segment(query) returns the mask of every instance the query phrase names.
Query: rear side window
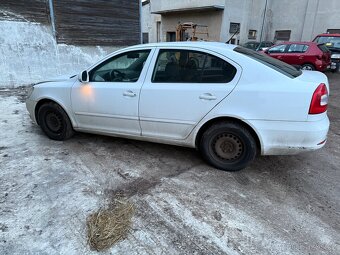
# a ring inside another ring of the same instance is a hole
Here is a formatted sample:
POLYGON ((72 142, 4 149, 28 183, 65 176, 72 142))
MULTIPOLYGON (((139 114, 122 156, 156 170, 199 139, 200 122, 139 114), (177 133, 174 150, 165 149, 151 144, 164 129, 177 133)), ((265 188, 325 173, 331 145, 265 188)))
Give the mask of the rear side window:
POLYGON ((264 54, 258 53, 254 51, 239 46, 233 49, 235 51, 261 63, 285 75, 291 78, 293 78, 297 77, 302 74, 302 71, 298 70, 294 67, 290 65, 276 59, 268 56, 264 54))
POLYGON ((290 46, 289 44, 288 53, 304 53, 308 50, 309 46, 308 45, 300 44, 291 44, 290 46))
POLYGON ((215 56, 203 52, 187 50, 160 50, 156 63, 152 78, 152 83, 228 83, 233 79, 237 71, 235 67, 227 62, 215 56))

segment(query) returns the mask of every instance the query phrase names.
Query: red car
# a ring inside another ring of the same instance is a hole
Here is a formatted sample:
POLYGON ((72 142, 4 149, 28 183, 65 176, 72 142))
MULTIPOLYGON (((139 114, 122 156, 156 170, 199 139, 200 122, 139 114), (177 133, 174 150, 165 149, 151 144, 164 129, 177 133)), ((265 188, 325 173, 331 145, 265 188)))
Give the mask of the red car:
POLYGON ((312 42, 285 42, 272 46, 263 52, 274 58, 276 58, 291 65, 299 67, 303 70, 311 70, 324 71, 330 66, 331 62, 331 53, 328 49, 324 44, 319 44, 312 42))

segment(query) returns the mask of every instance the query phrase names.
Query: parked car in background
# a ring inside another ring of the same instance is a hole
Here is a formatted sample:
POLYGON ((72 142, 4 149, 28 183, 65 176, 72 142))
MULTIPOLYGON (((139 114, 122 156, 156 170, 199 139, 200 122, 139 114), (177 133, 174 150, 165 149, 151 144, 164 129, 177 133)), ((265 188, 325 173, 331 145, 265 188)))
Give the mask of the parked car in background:
POLYGON ((290 65, 243 47, 210 42, 176 42, 138 45, 116 51, 94 65, 69 79, 45 82, 34 85, 28 96, 26 106, 33 121, 37 123, 48 137, 55 140, 65 140, 71 137, 75 131, 94 133, 197 148, 207 162, 219 169, 234 171, 244 168, 254 159, 257 154, 266 155, 294 154, 321 148, 326 142, 329 125, 327 114, 327 105, 329 86, 327 77, 322 73, 297 70, 290 65))
POLYGON ((331 67, 330 67, 333 72, 338 71, 340 70, 340 34, 321 34, 317 36, 316 36, 313 42, 318 43, 322 43, 330 50, 331 54, 331 67))
POLYGON ((246 43, 242 46, 244 47, 252 50, 259 51, 265 50, 270 47, 274 45, 274 43, 269 41, 264 41, 260 43, 261 42, 252 41, 250 41, 246 43))
POLYGON ((331 53, 325 45, 312 42, 284 42, 277 45, 273 46, 263 52, 267 54, 267 55, 280 60, 303 70, 315 70, 323 72, 330 66, 331 62, 331 53))

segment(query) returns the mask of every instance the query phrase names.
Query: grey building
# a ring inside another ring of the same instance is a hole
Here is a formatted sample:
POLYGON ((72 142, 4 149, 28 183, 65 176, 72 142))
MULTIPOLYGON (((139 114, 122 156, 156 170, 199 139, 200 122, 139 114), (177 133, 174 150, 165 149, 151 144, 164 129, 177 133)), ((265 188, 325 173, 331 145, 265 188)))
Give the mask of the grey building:
MULTIPOLYGON (((209 34, 209 40, 227 42, 238 29, 239 31, 231 42, 241 44, 251 40, 258 41, 262 40, 277 41, 310 41, 318 34, 326 32, 340 32, 340 0, 331 0, 327 1, 321 0, 195 0, 175 0, 171 1, 163 0, 150 0, 143 8, 143 13, 145 13, 147 7, 150 11, 151 15, 155 17, 159 16, 158 25, 149 23, 149 28, 143 27, 143 33, 159 34, 159 41, 166 41, 173 40, 176 27, 178 23, 191 22, 208 26, 209 34)), ((154 36, 149 36, 149 41, 153 42, 156 41, 154 36)))

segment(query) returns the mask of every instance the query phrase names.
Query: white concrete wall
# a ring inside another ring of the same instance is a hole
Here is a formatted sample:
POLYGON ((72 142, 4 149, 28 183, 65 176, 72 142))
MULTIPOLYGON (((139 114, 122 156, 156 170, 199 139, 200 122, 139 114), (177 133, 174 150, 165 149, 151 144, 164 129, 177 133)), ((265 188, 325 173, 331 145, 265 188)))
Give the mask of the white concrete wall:
POLYGON ((324 33, 329 29, 340 29, 340 0, 294 0, 296 1, 288 0, 282 0, 278 1, 274 0, 270 0, 270 8, 273 13, 272 26, 269 32, 269 37, 273 40, 276 30, 291 30, 291 36, 290 41, 311 41, 317 34, 324 33))
POLYGON ((340 29, 340 0, 330 0, 326 1, 322 0, 308 0, 308 5, 306 19, 304 23, 304 29, 302 37, 302 40, 309 41, 313 39, 317 35, 321 33, 325 33, 329 29, 340 29))
POLYGON ((200 7, 216 5, 221 5, 222 7, 225 3, 225 0, 179 0, 181 1, 175 0, 151 0, 152 6, 152 12, 159 11, 169 10, 187 8, 200 7))
POLYGON ((272 27, 269 36, 273 41, 275 34, 275 30, 291 30, 291 34, 290 41, 302 41, 302 35, 304 28, 304 21, 306 17, 306 12, 308 5, 309 0, 301 0, 297 1, 285 0, 278 1, 271 1, 271 5, 270 10, 273 11, 272 27))
POLYGON ((142 7, 142 32, 145 33, 149 33, 149 41, 150 43, 157 42, 157 21, 161 21, 161 15, 157 14, 151 14, 151 7, 152 3, 150 3, 143 6, 142 7))
POLYGON ((30 84, 63 74, 74 74, 91 65, 95 62, 109 53, 117 49, 114 47, 80 47, 68 45, 57 45, 49 26, 42 25, 37 23, 16 21, 0 21, 0 87, 13 87, 30 84))
MULTIPOLYGON (((248 41, 248 31, 251 29, 257 30, 257 36, 256 41, 260 41, 260 37, 266 0, 218 0, 214 1, 204 0, 151 0, 151 7, 152 11, 156 11, 207 6, 208 5, 220 5, 224 6, 224 11, 222 11, 222 18, 218 15, 211 15, 211 17, 207 17, 206 12, 177 13, 162 15, 162 28, 163 41, 167 40, 165 36, 167 31, 175 31, 174 27, 178 21, 184 22, 190 19, 202 24, 207 23, 209 26, 209 31, 213 31, 214 35, 211 37, 215 40, 224 42, 228 40, 232 34, 229 33, 230 22, 241 23, 241 31, 235 38, 242 44, 248 41), (218 33, 220 38, 215 38, 218 33)), ((264 26, 262 40, 274 41, 275 30, 291 30, 291 41, 310 41, 318 34, 326 32, 329 29, 340 29, 340 0, 268 0, 265 23, 264 26)))

